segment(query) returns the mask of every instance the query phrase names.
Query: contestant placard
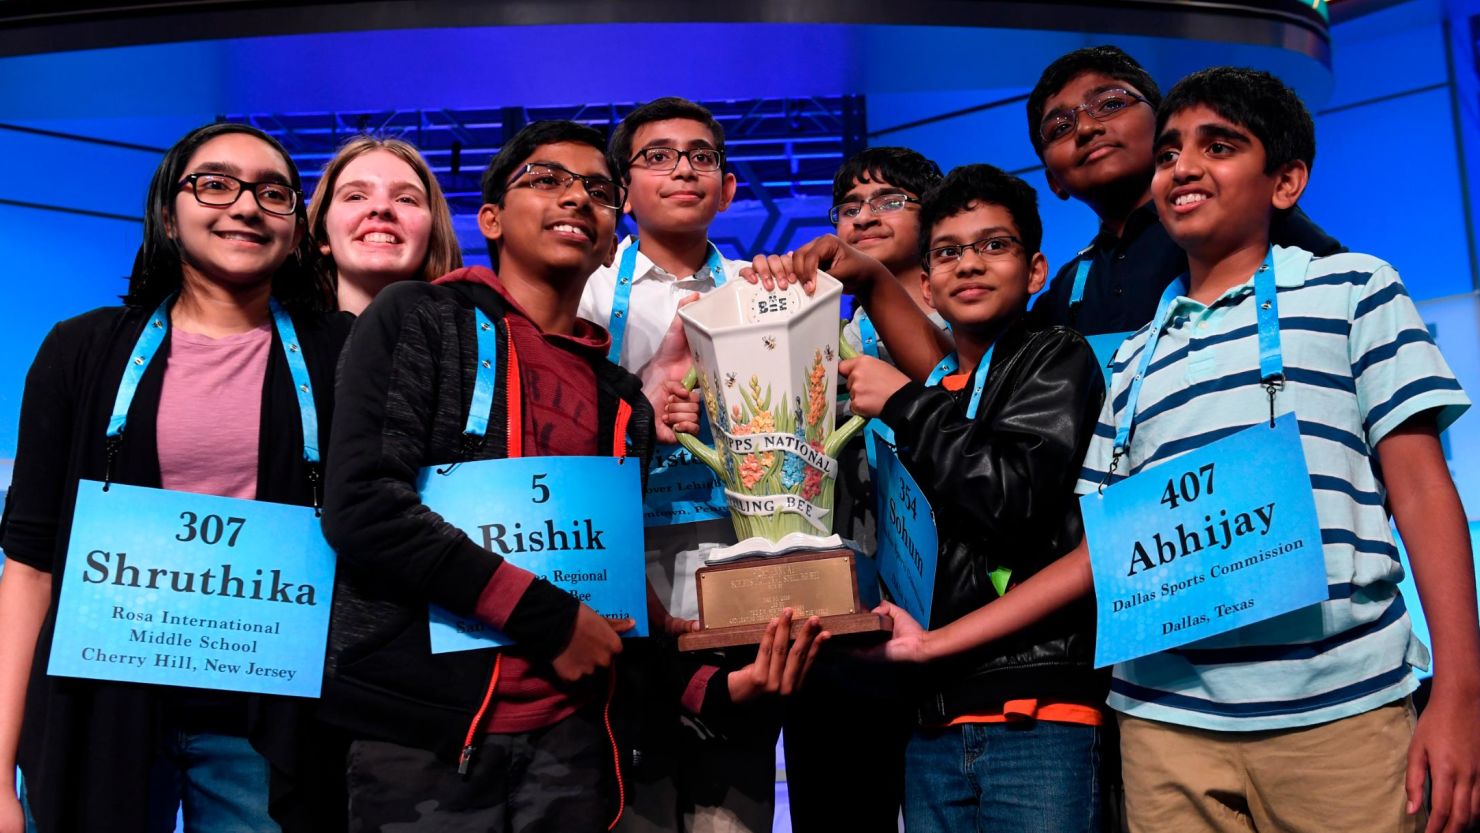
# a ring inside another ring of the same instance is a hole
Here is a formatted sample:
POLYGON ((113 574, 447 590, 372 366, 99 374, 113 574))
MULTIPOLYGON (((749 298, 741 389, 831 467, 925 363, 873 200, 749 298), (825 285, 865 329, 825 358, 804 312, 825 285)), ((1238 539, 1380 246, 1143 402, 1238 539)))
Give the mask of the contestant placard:
POLYGON ((1326 600, 1328 593, 1320 527, 1295 415, 1280 416, 1275 427, 1254 426, 1081 499, 1081 509, 1092 563, 1097 606, 1096 666, 1104 666, 1181 646, 1326 600))
POLYGON ((79 486, 48 671, 51 675, 316 698, 320 692, 336 556, 321 535, 319 518, 305 507, 112 484, 105 493, 100 482, 82 480, 79 486))
POLYGON ((897 603, 923 626, 929 628, 938 553, 938 540, 934 513, 921 489, 897 456, 895 449, 884 439, 876 441, 877 482, 876 486, 878 554, 877 559, 879 575, 897 603))
MULTIPOLYGON (((653 527, 692 523, 730 517, 723 487, 715 473, 680 445, 659 445, 655 450, 643 504, 644 526, 653 527)), ((701 441, 713 443, 705 420, 701 441)))
MULTIPOLYGON (((636 458, 573 457, 532 457, 481 461, 423 469, 419 485, 422 501, 480 545, 561 588, 606 617, 634 619, 638 625, 624 636, 644 636, 648 634, 641 473, 636 458)), ((479 620, 460 617, 435 605, 430 610, 431 651, 437 653, 488 648, 511 644, 510 638, 479 620)))

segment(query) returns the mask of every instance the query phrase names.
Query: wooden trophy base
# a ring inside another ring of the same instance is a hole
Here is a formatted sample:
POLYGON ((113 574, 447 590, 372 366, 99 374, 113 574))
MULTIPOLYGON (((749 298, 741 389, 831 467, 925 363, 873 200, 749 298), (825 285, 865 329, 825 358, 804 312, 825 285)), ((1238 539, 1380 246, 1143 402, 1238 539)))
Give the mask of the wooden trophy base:
POLYGON ((679 650, 690 651, 759 644, 770 621, 788 607, 793 611, 792 636, 796 635, 812 615, 820 617, 823 628, 835 636, 850 635, 883 637, 892 631, 892 618, 867 611, 860 603, 857 585, 856 552, 842 548, 747 560, 698 569, 697 575, 701 630, 678 637, 679 650))

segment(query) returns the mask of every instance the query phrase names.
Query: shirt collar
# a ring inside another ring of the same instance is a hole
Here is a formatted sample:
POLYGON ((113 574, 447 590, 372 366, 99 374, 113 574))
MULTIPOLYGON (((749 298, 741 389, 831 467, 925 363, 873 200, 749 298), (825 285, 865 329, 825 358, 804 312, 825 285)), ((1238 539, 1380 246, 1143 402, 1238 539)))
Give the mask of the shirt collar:
POLYGON ((1314 257, 1312 253, 1303 249, 1276 245, 1273 249, 1276 286, 1285 288, 1298 287, 1303 285, 1310 264, 1314 257))
MULTIPOLYGON (((653 263, 639 248, 635 257, 633 280, 633 285, 645 279, 659 280, 680 281, 716 280, 716 276, 712 275, 708 267, 702 267, 694 275, 682 277, 675 276, 653 263)), ((637 240, 629 235, 620 244, 616 256, 618 263, 626 248, 637 244, 637 240)))
MULTIPOLYGON (((1276 288, 1299 287, 1303 285, 1309 264, 1314 256, 1306 250, 1275 245, 1273 249, 1276 288)), ((1210 309, 1254 294, 1253 275, 1243 283, 1231 288, 1206 307, 1210 309)), ((1187 305, 1202 306, 1182 296, 1177 303, 1173 303, 1172 310, 1178 310, 1187 305)))
POLYGON ((1094 247, 1105 249, 1112 249, 1126 246, 1150 226, 1159 222, 1153 200, 1145 203, 1135 209, 1127 218, 1119 235, 1115 234, 1102 224, 1093 242, 1094 247))

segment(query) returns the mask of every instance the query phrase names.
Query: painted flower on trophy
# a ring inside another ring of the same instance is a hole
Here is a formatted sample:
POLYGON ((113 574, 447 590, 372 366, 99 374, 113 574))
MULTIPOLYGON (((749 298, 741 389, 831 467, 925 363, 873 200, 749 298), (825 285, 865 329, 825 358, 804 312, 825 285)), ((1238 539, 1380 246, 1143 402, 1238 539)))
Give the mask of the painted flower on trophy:
MULTIPOLYGON (((803 480, 804 460, 799 456, 789 452, 783 452, 784 459, 781 478, 783 488, 794 491, 803 480)), ((795 405, 793 412, 794 427, 792 433, 799 441, 806 442, 806 429, 803 419, 802 405, 800 397, 794 397, 795 405)))
MULTIPOLYGON (((806 422, 809 429, 816 429, 823 420, 827 413, 826 388, 827 384, 825 367, 821 350, 817 350, 807 380, 808 407, 806 422)), ((809 430, 809 434, 816 433, 822 433, 809 430)))
MULTIPOLYGON (((823 471, 808 465, 806 471, 801 494, 804 499, 811 500, 817 496, 821 491, 823 480, 823 471)), ((823 450, 823 443, 815 441, 808 444, 821 454, 823 450)))
MULTIPOLYGON (((741 435, 771 433, 776 432, 776 420, 770 410, 772 395, 769 385, 762 391, 758 376, 752 375, 747 386, 741 388, 741 394, 744 405, 743 409, 738 405, 732 408, 732 434, 741 435)), ((741 481, 747 490, 751 490, 770 472, 776 461, 776 452, 758 452, 745 455, 741 460, 740 473, 741 481)))

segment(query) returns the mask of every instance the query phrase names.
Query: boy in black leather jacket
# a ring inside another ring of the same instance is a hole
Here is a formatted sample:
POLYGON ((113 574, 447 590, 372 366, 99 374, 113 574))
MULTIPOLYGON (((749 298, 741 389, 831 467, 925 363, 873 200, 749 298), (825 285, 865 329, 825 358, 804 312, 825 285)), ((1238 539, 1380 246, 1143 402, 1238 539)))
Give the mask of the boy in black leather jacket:
MULTIPOLYGON (((865 357, 843 362, 855 414, 878 417, 895 432, 899 456, 934 508, 939 545, 930 623, 939 627, 999 598, 994 572, 1005 592, 1067 552, 1081 535, 1072 487, 1103 397, 1103 383, 1092 352, 1082 337, 1064 327, 1033 328, 1024 321, 1028 298, 1042 287, 1047 274, 1035 193, 1025 182, 986 164, 958 167, 924 197, 921 214, 923 278, 930 303, 950 324, 956 352, 942 362, 927 384, 916 383, 885 362, 865 357)), ((1099 725, 1106 680, 1093 670, 1092 608, 1084 603, 1010 639, 939 658, 918 651, 922 629, 902 608, 886 603, 879 609, 895 617, 895 637, 881 650, 888 658, 925 663, 918 725, 906 756, 905 823, 908 831, 979 829, 1098 830, 1097 778, 1099 725)))

